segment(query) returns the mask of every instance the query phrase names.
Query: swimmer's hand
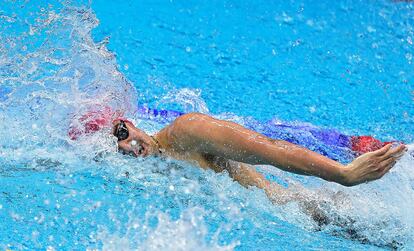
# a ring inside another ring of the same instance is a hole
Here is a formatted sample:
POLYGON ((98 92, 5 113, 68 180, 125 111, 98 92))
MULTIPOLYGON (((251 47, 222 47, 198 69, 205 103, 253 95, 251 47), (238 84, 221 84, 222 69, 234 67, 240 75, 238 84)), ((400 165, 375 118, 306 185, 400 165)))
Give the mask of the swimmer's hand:
POLYGON ((376 151, 372 152, 366 153, 357 158, 349 164, 343 169, 343 174, 344 180, 340 184, 347 186, 352 186, 378 179, 384 175, 395 165, 397 160, 403 156, 407 149, 405 145, 401 145, 394 147, 390 144, 389 144, 376 151))

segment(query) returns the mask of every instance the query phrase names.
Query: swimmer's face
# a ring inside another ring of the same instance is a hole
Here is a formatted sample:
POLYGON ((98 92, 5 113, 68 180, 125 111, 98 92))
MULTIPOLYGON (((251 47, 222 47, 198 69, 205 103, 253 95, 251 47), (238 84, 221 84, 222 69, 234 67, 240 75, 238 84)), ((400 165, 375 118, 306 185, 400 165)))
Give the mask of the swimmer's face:
POLYGON ((112 132, 115 136, 119 135, 118 147, 120 151, 125 154, 129 154, 136 157, 146 157, 153 154, 157 151, 157 146, 153 139, 143 131, 135 127, 131 122, 123 120, 117 120, 113 121, 113 128, 112 132))

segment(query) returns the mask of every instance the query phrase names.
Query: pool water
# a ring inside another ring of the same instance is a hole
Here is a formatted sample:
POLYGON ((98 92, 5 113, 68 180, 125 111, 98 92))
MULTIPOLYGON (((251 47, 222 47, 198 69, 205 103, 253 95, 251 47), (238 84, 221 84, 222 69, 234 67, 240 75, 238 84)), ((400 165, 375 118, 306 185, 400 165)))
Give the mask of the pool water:
POLYGON ((273 167, 258 167, 268 178, 303 192, 337 222, 320 227, 302 211, 297 202, 281 206, 273 205, 259 189, 246 189, 231 180, 226 173, 217 174, 186 163, 152 158, 143 160, 117 154, 114 139, 103 132, 75 141, 68 139, 67 130, 73 118, 98 105, 110 106, 125 111, 126 115, 151 134, 166 125, 154 121, 140 120, 134 112, 137 105, 188 112, 197 111, 242 123, 252 118, 264 123, 271 119, 308 123, 327 128, 335 128, 349 135, 373 135, 383 140, 401 140, 409 144, 414 140, 414 75, 413 71, 414 3, 387 0, 375 1, 344 0, 340 1, 112 1, 58 1, 38 2, 0 0, 0 141, 0 249, 21 250, 102 250, 351 250, 414 249, 414 173, 414 156, 408 154, 381 180, 351 188, 346 188, 314 178, 284 173, 273 167))

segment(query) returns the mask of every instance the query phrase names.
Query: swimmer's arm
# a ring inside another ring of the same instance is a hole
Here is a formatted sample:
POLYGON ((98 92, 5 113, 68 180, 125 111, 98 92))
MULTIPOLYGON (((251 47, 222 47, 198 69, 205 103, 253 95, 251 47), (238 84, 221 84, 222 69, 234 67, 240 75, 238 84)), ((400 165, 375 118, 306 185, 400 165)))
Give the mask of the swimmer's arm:
POLYGON ((208 154, 254 165, 272 165, 286 171, 304 175, 312 175, 347 186, 351 186, 380 178, 394 165, 396 160, 402 155, 405 148, 403 145, 398 147, 392 148, 388 145, 376 151, 365 154, 356 159, 350 164, 346 166, 310 150, 294 144, 281 140, 274 140, 229 121, 218 120, 203 114, 192 113, 182 116, 175 121, 171 126, 178 136, 181 149, 188 151, 194 151, 205 154, 208 154))
POLYGON ((254 166, 218 157, 213 161, 211 161, 211 165, 213 170, 218 171, 226 170, 229 174, 230 177, 241 185, 247 188, 252 187, 256 187, 263 190, 271 201, 276 204, 285 204, 293 200, 297 201, 304 200, 299 192, 293 193, 289 190, 283 187, 276 183, 271 182, 263 176, 264 175, 257 171, 254 166))
POLYGON ((219 164, 219 168, 216 166, 212 168, 217 171, 225 169, 233 179, 246 188, 253 186, 263 189, 266 195, 273 204, 280 205, 284 205, 290 202, 297 202, 300 208, 315 221, 320 225, 325 225, 330 221, 325 212, 318 207, 318 202, 308 194, 308 190, 299 185, 295 185, 293 189, 285 188, 276 183, 268 181, 262 174, 258 172, 254 166, 230 160, 216 158, 215 165, 219 164))

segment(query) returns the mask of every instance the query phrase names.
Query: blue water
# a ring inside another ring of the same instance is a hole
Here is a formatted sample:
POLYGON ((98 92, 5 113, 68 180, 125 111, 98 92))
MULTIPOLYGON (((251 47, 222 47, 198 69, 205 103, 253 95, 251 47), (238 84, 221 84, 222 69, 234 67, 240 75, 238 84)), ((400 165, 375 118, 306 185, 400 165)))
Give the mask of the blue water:
POLYGON ((347 222, 340 226, 333 224, 320 228, 294 203, 283 206, 273 205, 259 189, 244 189, 225 174, 204 171, 187 163, 155 159, 140 160, 120 155, 116 152, 114 139, 104 132, 76 142, 68 140, 67 129, 73 117, 97 105, 109 105, 123 111, 142 128, 151 134, 165 125, 154 122, 138 120, 133 112, 137 104, 186 112, 197 111, 242 123, 250 118, 264 122, 270 119, 311 123, 318 126, 337 129, 348 134, 369 134, 384 140, 402 140, 410 144, 414 138, 414 75, 413 71, 414 5, 406 2, 345 0, 341 1, 138 1, 49 2, 45 3, 0 0, 0 129, 0 248, 15 250, 71 250, 88 249, 123 250, 377 250, 396 248, 409 250, 414 248, 414 192, 413 157, 406 156, 381 180, 352 188, 346 188, 312 178, 287 174, 270 167, 258 168, 272 180, 290 184, 291 189, 299 189, 313 201, 324 206, 325 213, 347 222))
POLYGON ((263 120, 276 117, 287 121, 298 120, 349 131, 402 139, 412 142, 413 120, 413 85, 414 75, 412 69, 414 15, 411 4, 382 1, 371 3, 364 1, 248 1, 174 1, 167 2, 125 1, 102 4, 98 1, 92 5, 102 23, 94 31, 95 38, 111 37, 108 47, 116 53, 118 66, 135 85, 139 93, 139 102, 162 106, 175 106, 175 102, 164 104, 160 99, 168 93, 187 88, 199 90, 211 113, 231 112, 241 116, 251 116, 263 120))

